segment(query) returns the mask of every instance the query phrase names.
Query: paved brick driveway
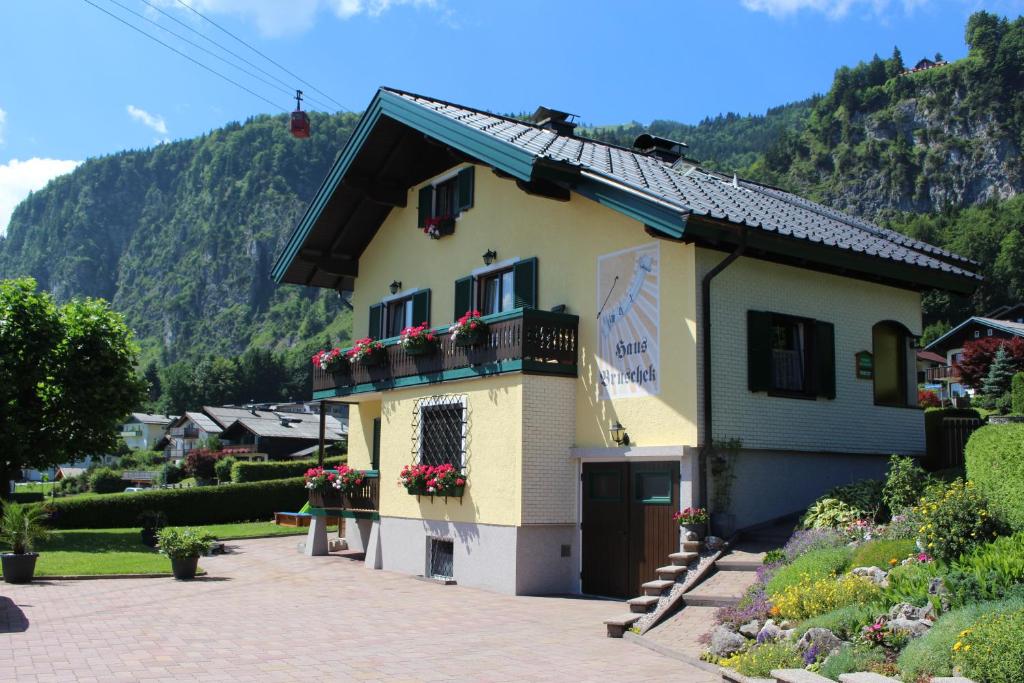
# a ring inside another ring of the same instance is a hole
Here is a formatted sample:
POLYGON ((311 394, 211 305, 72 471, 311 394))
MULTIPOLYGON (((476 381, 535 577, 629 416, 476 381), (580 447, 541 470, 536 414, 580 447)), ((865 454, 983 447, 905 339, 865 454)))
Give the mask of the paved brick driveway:
POLYGON ((392 573, 365 569, 361 563, 337 556, 309 558, 296 553, 297 537, 230 542, 232 554, 202 561, 211 576, 188 583, 168 579, 57 581, 18 586, 0 583, 0 681, 134 681, 138 680, 257 681, 328 680, 376 681, 496 681, 665 680, 710 683, 718 677, 624 641, 604 637, 602 618, 620 612, 623 606, 601 601, 555 598, 517 598, 456 586, 440 586, 392 573))

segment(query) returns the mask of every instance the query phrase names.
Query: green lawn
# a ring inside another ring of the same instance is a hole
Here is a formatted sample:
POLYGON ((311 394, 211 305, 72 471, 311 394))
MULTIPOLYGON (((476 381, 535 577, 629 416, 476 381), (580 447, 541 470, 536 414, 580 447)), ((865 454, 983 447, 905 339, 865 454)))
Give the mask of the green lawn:
MULTIPOLYGON (((139 528, 90 529, 55 531, 50 539, 35 549, 40 553, 36 572, 38 576, 166 573, 170 571, 170 562, 166 557, 142 544, 139 528)), ((221 540, 250 538, 264 536, 303 535, 308 530, 301 528, 275 526, 272 522, 249 522, 245 523, 198 526, 194 528, 206 531, 221 540)))

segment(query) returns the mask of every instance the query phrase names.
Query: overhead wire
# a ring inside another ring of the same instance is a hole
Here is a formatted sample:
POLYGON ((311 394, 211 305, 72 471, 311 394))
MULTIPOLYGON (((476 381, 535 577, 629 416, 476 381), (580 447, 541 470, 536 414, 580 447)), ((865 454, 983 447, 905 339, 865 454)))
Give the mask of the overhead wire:
MULTIPOLYGON (((295 89, 292 85, 286 82, 234 51, 230 49, 193 27, 182 21, 170 13, 162 9, 150 0, 139 0, 143 3, 162 15, 203 39, 214 45, 228 54, 237 59, 285 87, 290 95, 295 89)), ((307 95, 304 99, 323 108, 325 110, 331 109, 331 106, 320 100, 307 95)), ((191 44, 195 44, 184 38, 178 37, 191 44)), ((195 46, 205 51, 205 48, 195 46)), ((232 65, 236 68, 242 69, 236 65, 232 65)), ((109 0, 113 3, 117 0, 109 0)), ((152 22, 152 20, 147 18, 147 20, 152 22)), ((254 74, 249 74, 257 78, 254 74)), ((171 32, 174 35, 179 35, 171 32)))
POLYGON ((169 44, 102 7, 91 0, 82 0, 86 3, 159 44, 185 58, 204 69, 272 106, 286 113, 290 110, 285 108, 218 71, 210 67, 182 51, 169 44))
POLYGON ((254 52, 262 57, 266 60, 338 106, 342 111, 349 112, 351 111, 341 103, 302 78, 240 38, 230 31, 208 17, 183 0, 177 0, 178 3, 215 27, 254 52))

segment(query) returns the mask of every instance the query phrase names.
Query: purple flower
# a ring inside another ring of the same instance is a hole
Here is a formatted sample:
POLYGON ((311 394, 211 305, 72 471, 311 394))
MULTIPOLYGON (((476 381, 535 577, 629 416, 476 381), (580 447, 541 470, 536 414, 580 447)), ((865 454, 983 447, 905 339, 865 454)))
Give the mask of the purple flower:
POLYGON ((837 530, 831 529, 808 529, 795 531, 786 544, 783 549, 786 556, 787 562, 791 562, 801 555, 811 550, 820 548, 837 547, 845 545, 847 540, 843 534, 837 530))
POLYGON ((734 606, 720 608, 716 613, 715 620, 717 624, 730 624, 738 627, 755 619, 762 621, 766 620, 770 615, 770 611, 772 606, 764 590, 764 585, 755 583, 747 592, 740 602, 734 606))
POLYGON ((816 661, 818 656, 819 650, 818 644, 812 642, 803 655, 803 662, 805 666, 808 666, 816 661))

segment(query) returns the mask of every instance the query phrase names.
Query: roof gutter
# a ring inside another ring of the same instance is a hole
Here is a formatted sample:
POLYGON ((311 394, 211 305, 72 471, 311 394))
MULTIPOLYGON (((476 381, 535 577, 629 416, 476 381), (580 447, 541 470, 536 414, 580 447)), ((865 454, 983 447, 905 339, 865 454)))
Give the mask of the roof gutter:
POLYGON ((703 276, 701 283, 701 327, 702 349, 702 393, 703 413, 702 418, 703 440, 698 457, 697 478, 698 486, 697 505, 706 508, 708 504, 706 469, 707 458, 713 446, 712 354, 711 287, 713 279, 744 254, 746 247, 746 230, 741 227, 738 231, 739 239, 737 247, 725 258, 703 276))

